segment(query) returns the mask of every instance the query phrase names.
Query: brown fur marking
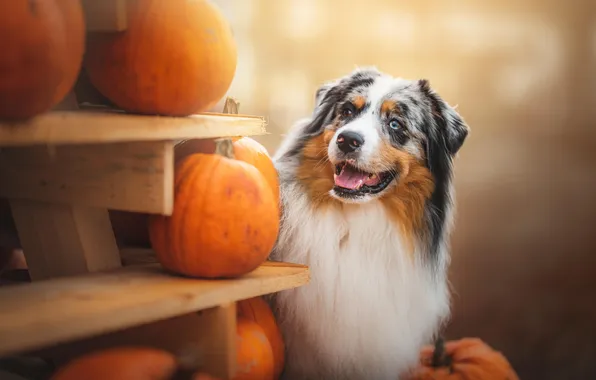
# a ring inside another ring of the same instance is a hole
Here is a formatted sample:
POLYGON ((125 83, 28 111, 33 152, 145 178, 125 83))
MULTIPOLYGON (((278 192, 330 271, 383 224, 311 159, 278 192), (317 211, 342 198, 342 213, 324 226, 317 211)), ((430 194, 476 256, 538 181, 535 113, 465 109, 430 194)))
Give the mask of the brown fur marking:
POLYGON ((434 183, 432 175, 428 169, 420 160, 408 153, 397 149, 387 143, 381 148, 381 160, 386 161, 393 162, 398 171, 397 185, 392 188, 382 196, 381 201, 392 219, 401 226, 404 234, 408 239, 412 249, 413 248, 415 236, 425 231, 424 218, 424 212, 427 200, 431 197, 432 192, 434 189, 434 183))
POLYGON ((381 114, 386 115, 393 113, 398 113, 399 109, 397 103, 393 100, 384 100, 381 106, 381 114))
POLYGON ((333 177, 334 169, 327 156, 327 147, 335 132, 330 128, 322 134, 308 141, 302 151, 302 162, 297 172, 297 176, 300 182, 305 185, 315 207, 334 204, 338 202, 329 195, 329 191, 333 189, 334 183, 333 177))
POLYGON ((366 98, 363 96, 356 96, 352 101, 352 102, 355 107, 355 108, 359 110, 363 108, 366 103, 366 98))

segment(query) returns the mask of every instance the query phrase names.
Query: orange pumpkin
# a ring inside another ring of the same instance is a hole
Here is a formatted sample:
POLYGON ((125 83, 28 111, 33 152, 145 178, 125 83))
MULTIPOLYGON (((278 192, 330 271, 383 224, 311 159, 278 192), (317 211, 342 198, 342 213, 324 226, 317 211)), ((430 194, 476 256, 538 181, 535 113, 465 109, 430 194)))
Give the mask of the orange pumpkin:
POLYGON ((278 379, 283 371, 285 359, 285 346, 281 332, 271 309, 268 303, 261 297, 255 297, 250 299, 244 300, 237 302, 237 312, 238 316, 255 322, 260 326, 267 337, 272 349, 274 360, 274 378, 278 379))
POLYGON ((271 190, 263 175, 254 167, 244 162, 233 159, 232 142, 228 139, 217 140, 216 154, 194 154, 189 156, 178 165, 175 172, 175 194, 174 209, 171 216, 151 216, 149 230, 151 243, 162 266, 170 271, 188 276, 209 278, 234 277, 248 273, 260 265, 268 256, 277 238, 279 227, 278 208, 271 190))
POLYGON ((2 54, 0 54, 0 118, 8 120, 26 119, 47 111, 60 102, 73 87, 80 69, 84 51, 85 37, 84 15, 79 0, 66 1, 62 0, 12 0, 3 3, 3 8, 0 14, 0 39, 2 43, 2 54))
POLYGON ((244 137, 234 142, 234 154, 237 159, 248 163, 256 167, 265 177, 271 187, 275 197, 276 202, 279 203, 279 182, 278 175, 271 158, 266 148, 262 145, 253 139, 248 137, 244 137))
POLYGON ((178 116, 185 116, 209 109, 225 95, 234 77, 237 61, 237 51, 231 28, 219 9, 208 0, 147 0, 143 1, 128 1, 127 15, 128 25, 126 32, 96 35, 90 38, 85 65, 91 81, 100 92, 118 106, 130 112, 178 116))
POLYGON ((166 380, 172 378, 177 369, 176 359, 172 354, 158 349, 135 347, 124 347, 100 351, 75 359, 58 370, 50 380, 157 380, 166 380))
MULTIPOLYGON (((235 159, 246 162, 256 167, 265 177, 273 190, 276 203, 279 203, 279 182, 278 175, 271 158, 266 148, 255 140, 248 137, 238 137, 229 139, 233 140, 234 154, 235 159)), ((175 147, 175 162, 179 162, 190 154, 197 153, 215 153, 215 139, 196 139, 194 140, 188 140, 178 143, 175 147)))
POLYGON ((460 340, 444 343, 440 338, 435 346, 424 347, 421 353, 421 365, 414 372, 409 380, 462 380, 466 379, 483 380, 520 380, 506 358, 501 353, 494 350, 478 338, 465 338, 460 340))
POLYGON ((237 358, 236 373, 232 380, 274 380, 274 362, 272 349, 266 335, 260 326, 254 322, 244 318, 238 318, 237 323, 237 358))

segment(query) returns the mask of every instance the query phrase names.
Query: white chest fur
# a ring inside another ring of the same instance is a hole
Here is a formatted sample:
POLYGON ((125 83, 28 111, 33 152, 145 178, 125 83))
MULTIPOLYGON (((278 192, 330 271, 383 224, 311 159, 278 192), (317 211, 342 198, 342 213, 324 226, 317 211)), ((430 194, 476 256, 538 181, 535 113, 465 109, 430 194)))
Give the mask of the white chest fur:
POLYGON ((399 374, 416 363, 421 345, 429 342, 448 312, 448 298, 447 285, 443 275, 434 275, 422 262, 420 252, 412 252, 406 247, 398 229, 390 223, 381 204, 374 202, 362 205, 345 205, 343 210, 315 211, 310 208, 307 198, 296 184, 285 184, 282 195, 285 206, 285 218, 273 259, 306 264, 311 268, 311 283, 304 287, 279 293, 275 298, 275 309, 286 341, 287 351, 286 379, 387 379, 396 380, 399 374))

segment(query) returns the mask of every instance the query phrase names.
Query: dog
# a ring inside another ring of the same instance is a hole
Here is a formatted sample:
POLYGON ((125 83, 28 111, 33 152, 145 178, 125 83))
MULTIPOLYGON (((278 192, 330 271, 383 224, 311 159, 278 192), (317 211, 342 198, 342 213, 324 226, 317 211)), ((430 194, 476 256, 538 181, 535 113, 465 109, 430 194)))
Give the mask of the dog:
POLYGON ((320 87, 315 96, 315 108, 311 117, 300 121, 292 128, 273 157, 280 181, 282 217, 280 233, 270 259, 309 265, 312 281, 306 286, 277 293, 270 301, 285 340, 287 363, 282 378, 315 380, 346 379, 398 379, 418 363, 419 349, 430 342, 450 315, 447 271, 449 261, 448 238, 452 228, 453 210, 452 161, 467 137, 469 129, 462 117, 431 88, 428 80, 408 80, 392 77, 373 68, 359 68, 346 76, 320 87))

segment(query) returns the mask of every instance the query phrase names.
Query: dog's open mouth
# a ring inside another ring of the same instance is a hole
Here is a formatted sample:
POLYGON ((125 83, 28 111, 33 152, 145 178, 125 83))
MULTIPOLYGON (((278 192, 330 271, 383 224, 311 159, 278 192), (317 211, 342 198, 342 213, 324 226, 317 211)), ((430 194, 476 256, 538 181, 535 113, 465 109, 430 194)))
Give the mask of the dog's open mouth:
POLYGON ((396 176, 396 171, 390 171, 378 173, 370 173, 360 170, 346 162, 343 162, 335 166, 334 183, 335 181, 335 191, 346 195, 375 194, 380 192, 386 188, 396 176))

